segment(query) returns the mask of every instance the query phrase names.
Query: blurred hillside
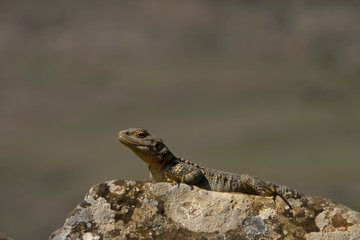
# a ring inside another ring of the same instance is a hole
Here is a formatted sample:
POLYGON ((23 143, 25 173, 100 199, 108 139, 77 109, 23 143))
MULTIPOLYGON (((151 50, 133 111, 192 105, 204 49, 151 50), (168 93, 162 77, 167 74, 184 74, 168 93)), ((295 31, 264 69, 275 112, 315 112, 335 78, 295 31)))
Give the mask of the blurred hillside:
POLYGON ((27 2, 1 1, 0 28, 0 217, 0 231, 16 239, 45 239, 64 223, 65 218, 93 184, 112 179, 140 179, 149 178, 146 165, 117 141, 117 131, 131 127, 143 127, 163 139, 173 152, 201 165, 238 173, 250 173, 272 181, 291 186, 307 194, 331 198, 360 211, 360 152, 359 148, 360 120, 360 27, 360 3, 353 1, 335 1, 305 2, 287 1, 274 3, 242 1, 217 2, 213 1, 132 1, 110 2, 80 1, 71 2, 57 1, 32 1, 27 2))

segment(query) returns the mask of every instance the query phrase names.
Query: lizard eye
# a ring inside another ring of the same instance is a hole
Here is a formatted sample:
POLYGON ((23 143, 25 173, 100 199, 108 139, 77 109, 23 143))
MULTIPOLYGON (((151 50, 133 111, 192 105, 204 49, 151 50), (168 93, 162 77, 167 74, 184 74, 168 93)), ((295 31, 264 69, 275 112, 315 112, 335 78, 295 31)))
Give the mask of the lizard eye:
POLYGON ((136 136, 140 138, 145 138, 147 136, 147 132, 144 130, 140 130, 136 132, 136 136))

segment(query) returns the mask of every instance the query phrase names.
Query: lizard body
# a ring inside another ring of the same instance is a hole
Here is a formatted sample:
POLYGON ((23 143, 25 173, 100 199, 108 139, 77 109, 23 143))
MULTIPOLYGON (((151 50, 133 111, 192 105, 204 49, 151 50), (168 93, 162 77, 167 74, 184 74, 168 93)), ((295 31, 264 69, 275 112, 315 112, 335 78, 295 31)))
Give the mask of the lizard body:
POLYGON ((290 208, 291 207, 286 198, 300 198, 304 195, 291 188, 283 185, 278 185, 249 174, 236 174, 212 169, 199 166, 180 157, 175 156, 166 146, 161 139, 154 137, 144 129, 138 128, 131 128, 119 132, 119 141, 128 147, 145 162, 147 163, 152 176, 157 181, 174 181, 196 186, 208 190, 220 192, 235 192, 273 197, 280 196, 290 208))

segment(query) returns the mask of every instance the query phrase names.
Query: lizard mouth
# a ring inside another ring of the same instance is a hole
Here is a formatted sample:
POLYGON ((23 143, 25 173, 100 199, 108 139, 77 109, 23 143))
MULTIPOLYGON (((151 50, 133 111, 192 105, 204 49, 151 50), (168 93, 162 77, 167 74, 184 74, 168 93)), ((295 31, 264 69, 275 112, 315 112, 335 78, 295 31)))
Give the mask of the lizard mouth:
POLYGON ((119 136, 119 141, 124 144, 127 145, 133 145, 137 146, 140 145, 140 144, 130 139, 124 137, 120 135, 119 136))

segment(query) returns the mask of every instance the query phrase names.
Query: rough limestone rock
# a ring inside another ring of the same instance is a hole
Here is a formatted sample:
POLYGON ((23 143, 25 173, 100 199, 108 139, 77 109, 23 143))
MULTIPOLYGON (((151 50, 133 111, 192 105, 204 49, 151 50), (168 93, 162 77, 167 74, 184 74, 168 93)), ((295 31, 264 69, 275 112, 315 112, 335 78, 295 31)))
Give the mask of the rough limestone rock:
POLYGON ((93 187, 86 196, 84 200, 68 216, 63 227, 54 232, 49 238, 53 240, 68 239, 99 240, 108 239, 232 239, 360 239, 360 213, 327 199, 318 197, 304 197, 298 200, 290 199, 292 210, 278 197, 274 203, 272 198, 242 194, 213 192, 182 184, 144 181, 128 181, 116 180, 99 184, 93 187))

